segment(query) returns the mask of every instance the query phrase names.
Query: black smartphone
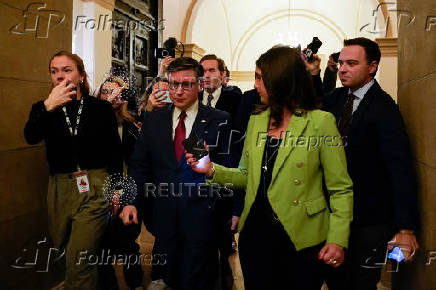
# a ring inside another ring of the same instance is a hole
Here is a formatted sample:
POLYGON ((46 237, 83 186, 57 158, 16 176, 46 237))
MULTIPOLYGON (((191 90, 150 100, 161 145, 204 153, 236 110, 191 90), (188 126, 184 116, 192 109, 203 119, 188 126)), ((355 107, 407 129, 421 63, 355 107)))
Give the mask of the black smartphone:
POLYGON ((208 152, 204 146, 203 142, 205 142, 201 139, 200 139, 195 134, 182 141, 182 144, 187 152, 193 154, 193 156, 197 161, 204 157, 204 156, 208 155, 208 152))
MULTIPOLYGON (((77 94, 73 94, 75 95, 71 95, 70 98, 73 100, 77 100, 77 94)), ((75 87, 71 89, 70 92, 74 91, 77 92, 77 87, 75 87)), ((67 82, 66 85, 67 86, 72 82, 67 82)))

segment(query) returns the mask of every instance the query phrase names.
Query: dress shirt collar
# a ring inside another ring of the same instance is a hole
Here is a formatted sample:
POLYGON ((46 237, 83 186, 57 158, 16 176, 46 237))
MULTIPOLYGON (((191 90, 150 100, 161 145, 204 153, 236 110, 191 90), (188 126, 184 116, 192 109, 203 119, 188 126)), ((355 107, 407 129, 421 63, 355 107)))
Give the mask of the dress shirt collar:
MULTIPOLYGON (((199 105, 198 104, 198 100, 196 100, 186 111, 185 109, 187 119, 194 120, 197 114, 199 105)), ((175 106, 174 107, 174 111, 173 116, 177 121, 182 111, 181 109, 175 106)))
MULTIPOLYGON (((222 88, 222 86, 220 86, 213 92, 212 93, 213 98, 211 104, 212 102, 212 107, 216 107, 215 106, 221 94, 222 88)), ((205 105, 207 105, 207 103, 208 97, 210 93, 205 89, 203 91, 203 102, 201 102, 205 105)))
POLYGON ((365 84, 365 85, 353 92, 351 92, 351 89, 349 89, 348 94, 353 93, 353 95, 361 101, 364 97, 367 92, 371 87, 374 83, 375 82, 373 78, 371 81, 365 84))

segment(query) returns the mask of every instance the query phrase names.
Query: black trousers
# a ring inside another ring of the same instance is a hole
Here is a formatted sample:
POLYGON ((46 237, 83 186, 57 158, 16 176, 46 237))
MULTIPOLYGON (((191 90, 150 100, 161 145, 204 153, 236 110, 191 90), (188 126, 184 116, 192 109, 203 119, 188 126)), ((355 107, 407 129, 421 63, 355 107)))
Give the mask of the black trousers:
POLYGON ((349 248, 345 256, 345 263, 336 269, 332 268, 327 268, 326 273, 326 283, 329 290, 377 290, 377 284, 380 280, 381 276, 381 270, 385 262, 386 254, 387 244, 394 235, 392 227, 385 225, 374 225, 363 227, 351 227, 349 244, 349 248))
POLYGON ((152 271, 152 280, 163 279, 168 286, 175 290, 183 289, 184 290, 198 290, 213 289, 216 282, 218 271, 218 249, 215 243, 194 243, 180 239, 180 236, 173 239, 160 239, 156 237, 153 249, 153 256, 157 257, 161 257, 161 262, 153 264, 152 271))
POLYGON ((252 208, 239 238, 239 255, 244 279, 245 289, 249 290, 256 289, 284 289, 307 290, 320 290, 323 282, 323 264, 318 258, 318 254, 324 243, 297 251, 283 227, 279 222, 270 219, 260 212, 256 213, 256 209, 252 208))
MULTIPOLYGON (((141 223, 125 226, 119 217, 114 217, 110 222, 106 230, 101 247, 103 256, 113 255, 123 259, 123 271, 126 283, 132 290, 142 285, 143 273, 141 265, 142 260, 139 252, 140 246, 135 242, 141 231, 141 223)), ((109 263, 104 263, 98 267, 99 275, 99 284, 104 290, 118 289, 118 285, 113 266, 112 259, 108 259, 109 263)))

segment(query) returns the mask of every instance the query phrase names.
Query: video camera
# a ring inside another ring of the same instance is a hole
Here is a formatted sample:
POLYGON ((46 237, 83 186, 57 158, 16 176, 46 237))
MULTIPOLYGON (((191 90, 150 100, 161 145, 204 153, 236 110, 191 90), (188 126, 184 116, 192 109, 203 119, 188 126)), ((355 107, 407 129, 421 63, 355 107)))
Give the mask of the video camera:
POLYGON ((313 37, 313 39, 311 43, 309 44, 304 52, 306 58, 309 62, 313 61, 313 55, 317 53, 319 48, 321 47, 322 43, 318 38, 319 37, 313 37))
POLYGON ((181 43, 183 50, 181 54, 183 57, 184 49, 183 43, 177 41, 177 39, 173 37, 169 37, 163 44, 164 48, 156 48, 154 54, 155 57, 158 58, 164 58, 168 56, 175 57, 175 50, 177 46, 178 43, 181 43))

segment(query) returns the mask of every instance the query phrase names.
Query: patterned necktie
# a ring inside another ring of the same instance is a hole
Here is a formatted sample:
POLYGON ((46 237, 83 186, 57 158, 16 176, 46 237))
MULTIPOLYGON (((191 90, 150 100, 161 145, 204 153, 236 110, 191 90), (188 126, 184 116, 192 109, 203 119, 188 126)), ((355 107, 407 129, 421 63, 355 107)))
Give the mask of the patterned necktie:
POLYGON ((349 131, 351 123, 352 116, 354 99, 356 98, 354 94, 349 94, 346 101, 342 114, 339 121, 339 131, 342 137, 343 136, 348 136, 349 131))
POLYGON ((210 94, 208 96, 207 102, 207 106, 211 107, 212 106, 211 101, 212 103, 213 96, 214 95, 210 94))
POLYGON ((179 163, 181 158, 184 151, 184 148, 182 144, 182 141, 186 139, 186 130, 184 122, 184 120, 186 117, 186 112, 182 111, 179 116, 179 122, 175 130, 174 141, 174 148, 176 159, 179 163))

